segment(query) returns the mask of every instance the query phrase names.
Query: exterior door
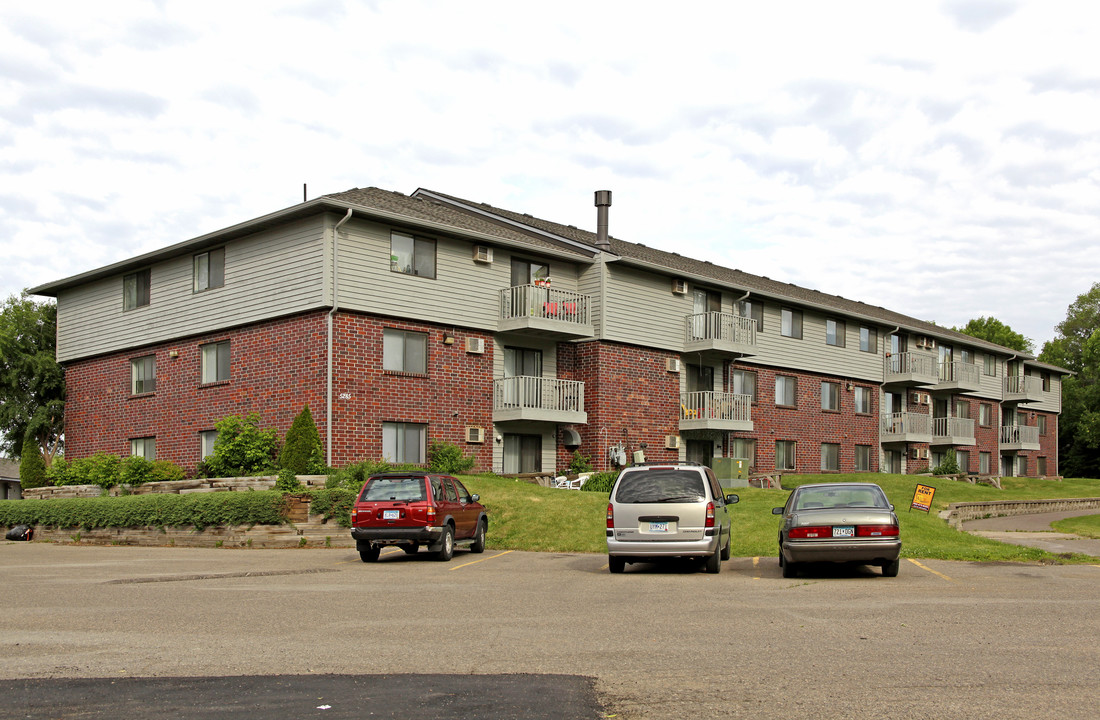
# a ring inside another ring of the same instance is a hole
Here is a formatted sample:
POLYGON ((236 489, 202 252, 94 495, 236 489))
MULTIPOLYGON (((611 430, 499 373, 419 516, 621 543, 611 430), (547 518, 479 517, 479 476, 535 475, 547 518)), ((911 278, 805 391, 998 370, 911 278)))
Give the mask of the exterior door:
POLYGON ((504 384, 504 400, 505 405, 540 408, 542 365, 542 351, 526 348, 504 347, 504 378, 516 378, 504 384))
POLYGON ((686 442, 686 460, 689 462, 697 462, 708 467, 712 466, 713 460, 713 443, 709 440, 698 440, 688 439, 686 442))
POLYGON ((720 294, 701 289, 693 289, 693 307, 692 330, 693 339, 704 339, 713 337, 714 333, 709 331, 707 312, 719 312, 721 308, 720 294))
POLYGON ((504 447, 503 470, 505 474, 528 473, 542 472, 542 437, 538 435, 504 434, 504 447))

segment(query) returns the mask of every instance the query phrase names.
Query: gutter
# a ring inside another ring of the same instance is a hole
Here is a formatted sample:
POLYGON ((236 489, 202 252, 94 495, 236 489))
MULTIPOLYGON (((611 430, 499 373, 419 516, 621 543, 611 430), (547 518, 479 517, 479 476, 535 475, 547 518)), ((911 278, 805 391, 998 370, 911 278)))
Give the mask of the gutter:
POLYGON ((332 234, 332 271, 333 275, 332 304, 331 309, 327 315, 327 380, 326 403, 326 466, 332 467, 333 397, 333 361, 334 327, 333 318, 339 307, 338 282, 338 232, 341 226, 351 219, 354 211, 349 207, 346 214, 334 227, 332 234))

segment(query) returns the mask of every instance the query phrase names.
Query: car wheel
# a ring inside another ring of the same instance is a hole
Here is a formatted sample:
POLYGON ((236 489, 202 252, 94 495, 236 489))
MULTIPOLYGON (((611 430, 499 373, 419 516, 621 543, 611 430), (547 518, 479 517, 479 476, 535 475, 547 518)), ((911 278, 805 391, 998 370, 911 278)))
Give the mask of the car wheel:
POLYGON ((624 558, 617 556, 609 556, 608 561, 608 565, 610 573, 621 573, 624 571, 626 562, 624 558))
POLYGON ((718 574, 721 570, 721 551, 717 551, 705 559, 705 571, 709 574, 718 574))
POLYGON ((725 561, 730 559, 731 555, 731 537, 728 537, 725 545, 721 552, 721 560, 725 561))
POLYGON ((437 559, 441 561, 449 561, 453 557, 454 545, 454 532, 451 526, 447 524, 444 529, 441 541, 441 548, 437 554, 437 559))
POLYGON ((486 524, 484 521, 480 521, 475 534, 473 543, 471 544, 470 549, 472 553, 483 553, 485 549, 486 535, 486 524))
POLYGON ((358 551, 362 562, 374 562, 378 560, 380 549, 380 547, 371 545, 368 549, 358 551))
POLYGON ((417 553, 419 549, 419 544, 415 543, 410 545, 401 545, 402 549, 406 554, 413 555, 417 553))
POLYGON ((885 577, 897 577, 900 566, 900 558, 887 563, 882 566, 882 575, 885 577))
POLYGON ((782 576, 785 578, 793 578, 797 576, 798 571, 795 563, 788 561, 784 561, 782 564, 782 576))

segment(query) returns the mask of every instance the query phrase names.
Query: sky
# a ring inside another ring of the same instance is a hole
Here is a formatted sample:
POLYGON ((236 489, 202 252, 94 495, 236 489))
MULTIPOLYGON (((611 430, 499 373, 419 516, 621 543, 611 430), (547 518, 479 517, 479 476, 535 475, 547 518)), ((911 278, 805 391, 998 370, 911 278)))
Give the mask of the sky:
POLYGON ((939 2, 477 2, 293 0, 0 1, 0 298, 285 208, 320 195, 371 186, 407 193, 425 188, 595 231, 594 190, 613 191, 608 227, 613 236, 883 307, 950 327, 984 315, 998 318, 1042 347, 1071 302, 1100 278, 1100 2, 955 0, 939 2))

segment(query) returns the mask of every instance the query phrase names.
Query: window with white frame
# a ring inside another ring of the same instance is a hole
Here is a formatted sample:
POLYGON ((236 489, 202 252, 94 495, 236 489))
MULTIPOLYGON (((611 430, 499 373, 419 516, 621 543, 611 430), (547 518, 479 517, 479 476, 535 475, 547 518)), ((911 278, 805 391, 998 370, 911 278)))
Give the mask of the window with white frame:
POLYGON ((130 440, 131 452, 131 456, 142 457, 147 460, 152 461, 156 459, 156 442, 155 437, 142 437, 140 438, 134 438, 130 440))
POLYGON ((829 318, 826 321, 826 344, 834 346, 845 347, 846 339, 846 329, 844 320, 829 318))
POLYGON ((391 251, 390 255, 391 271, 404 274, 430 278, 436 278, 436 241, 393 231, 391 235, 391 251))
POLYGON ((823 381, 821 384, 821 410, 840 411, 840 383, 835 382, 823 381))
POLYGON ((775 446, 776 459, 775 464, 777 470, 795 470, 795 461, 796 445, 795 441, 776 441, 775 446))
POLYGON ((153 393, 156 388, 156 361, 155 354, 143 357, 131 359, 131 394, 153 393))
POLYGON ((736 394, 750 395, 752 403, 757 401, 757 373, 752 371, 738 370, 734 370, 731 377, 732 383, 732 392, 736 394))
POLYGON ((200 346, 201 366, 201 383, 206 384, 226 381, 230 380, 230 340, 206 344, 200 346))
POLYGON ((872 451, 872 447, 867 445, 855 445, 855 472, 870 472, 872 468, 871 463, 872 451))
POLYGON ((861 414, 870 414, 872 411, 872 392, 871 388, 863 386, 855 386, 853 398, 854 400, 855 412, 861 414))
POLYGON ((860 352, 877 353, 877 329, 865 326, 860 326, 860 352))
POLYGON ((384 371, 427 374, 427 333, 387 328, 383 330, 383 367, 384 371))
POLYGON ((820 464, 821 471, 839 471, 839 459, 840 445, 833 443, 822 443, 821 447, 820 464))
POLYGON ((956 461, 959 468, 960 472, 969 472, 970 466, 970 452, 966 450, 956 450, 956 461))
POLYGON ((426 462, 426 437, 427 425, 414 423, 392 422, 382 422, 382 451, 383 459, 392 463, 402 463, 421 464, 426 462))
POLYGON ((204 459, 214 454, 214 448, 218 435, 217 430, 206 430, 199 433, 200 441, 200 459, 204 459))
POLYGON ((224 285, 224 273, 225 247, 214 249, 195 255, 193 259, 193 292, 197 293, 211 289, 219 288, 224 285))
POLYGON ((792 376, 777 375, 775 381, 775 404, 779 406, 796 407, 797 382, 796 378, 792 376))
POLYGON ((781 308, 781 335, 792 338, 798 339, 802 339, 802 321, 803 319, 801 311, 788 308, 781 308))
POLYGON ((970 404, 968 401, 956 400, 955 405, 955 411, 956 417, 963 419, 970 419, 970 404))
POLYGON ((145 269, 137 272, 125 275, 123 280, 124 296, 124 310, 130 310, 150 304, 150 292, 151 270, 145 269))

